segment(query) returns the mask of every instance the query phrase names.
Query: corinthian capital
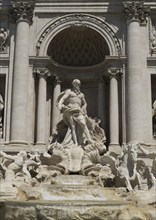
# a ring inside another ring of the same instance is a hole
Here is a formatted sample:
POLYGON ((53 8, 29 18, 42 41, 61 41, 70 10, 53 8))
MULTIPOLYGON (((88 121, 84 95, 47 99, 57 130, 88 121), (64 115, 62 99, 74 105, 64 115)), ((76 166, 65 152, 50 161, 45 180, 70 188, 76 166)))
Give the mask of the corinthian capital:
POLYGON ((33 76, 35 77, 47 79, 47 77, 51 76, 50 75, 50 73, 48 69, 46 68, 35 68, 33 72, 33 76))
POLYGON ((123 7, 124 7, 123 11, 125 15, 126 15, 128 20, 133 19, 139 20, 139 22, 143 24, 144 23, 146 23, 150 12, 150 8, 144 6, 144 2, 142 1, 136 1, 134 2, 123 2, 123 7))
POLYGON ((34 5, 33 2, 24 2, 20 1, 22 2, 13 2, 12 5, 10 13, 11 13, 12 18, 16 21, 23 20, 27 20, 25 21, 29 22, 29 24, 32 24, 33 14, 34 9, 34 5))
POLYGON ((117 78, 122 75, 121 69, 116 67, 112 67, 108 68, 108 74, 110 78, 117 78))

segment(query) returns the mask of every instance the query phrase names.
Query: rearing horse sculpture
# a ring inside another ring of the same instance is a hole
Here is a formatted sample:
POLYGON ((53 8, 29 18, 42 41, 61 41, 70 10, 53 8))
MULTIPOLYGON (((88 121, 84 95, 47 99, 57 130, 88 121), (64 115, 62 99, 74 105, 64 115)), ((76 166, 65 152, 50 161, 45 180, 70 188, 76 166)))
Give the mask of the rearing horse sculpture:
POLYGON ((137 149, 137 145, 133 144, 128 144, 127 147, 123 153, 124 154, 120 156, 121 160, 121 163, 120 163, 118 168, 117 168, 119 175, 119 182, 124 181, 127 189, 129 191, 133 191, 132 184, 134 188, 134 186, 138 185, 138 189, 141 189, 141 181, 139 172, 137 170, 137 160, 138 162, 137 155, 138 157, 137 149))
POLYGON ((137 150, 139 145, 137 144, 128 144, 125 148, 122 153, 118 158, 118 160, 117 160, 113 157, 109 155, 104 155, 102 159, 102 165, 109 165, 111 169, 113 174, 115 175, 115 179, 116 185, 117 187, 126 186, 127 191, 133 191, 133 188, 137 185, 139 190, 140 188, 141 190, 141 180, 139 172, 137 168, 138 168, 137 164, 138 160, 137 158, 138 154, 137 150))

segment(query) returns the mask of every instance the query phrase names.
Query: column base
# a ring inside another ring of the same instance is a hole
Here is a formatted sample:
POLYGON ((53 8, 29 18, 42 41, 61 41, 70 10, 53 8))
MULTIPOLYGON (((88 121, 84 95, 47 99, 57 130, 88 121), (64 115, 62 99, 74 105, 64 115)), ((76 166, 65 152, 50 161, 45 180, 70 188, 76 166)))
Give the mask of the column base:
POLYGON ((0 143, 0 151, 2 151, 10 153, 18 153, 20 151, 27 151, 25 152, 37 151, 41 153, 43 153, 47 151, 47 148, 45 143, 43 144, 28 144, 30 145, 22 144, 24 145, 17 143, 19 144, 16 144, 11 142, 9 143, 0 143))
POLYGON ((108 151, 111 156, 117 157, 117 155, 119 155, 121 153, 122 149, 120 145, 118 144, 120 143, 110 143, 109 146, 108 150, 109 148, 109 151, 108 151))
POLYGON ((14 145, 28 145, 28 142, 20 140, 13 140, 9 142, 9 144, 14 145))
POLYGON ((4 144, 0 147, 2 151, 8 152, 11 153, 17 153, 21 151, 25 151, 28 152, 32 151, 32 150, 31 146, 27 146, 29 145, 25 143, 26 144, 20 144, 22 143, 18 144, 20 143, 16 144, 11 142, 7 143, 9 144, 5 143, 5 146, 4 144))
POLYGON ((46 143, 38 142, 33 146, 33 150, 38 151, 41 153, 43 153, 47 151, 47 147, 46 143))
POLYGON ((44 142, 37 142, 36 145, 39 146, 45 146, 47 144, 44 142))

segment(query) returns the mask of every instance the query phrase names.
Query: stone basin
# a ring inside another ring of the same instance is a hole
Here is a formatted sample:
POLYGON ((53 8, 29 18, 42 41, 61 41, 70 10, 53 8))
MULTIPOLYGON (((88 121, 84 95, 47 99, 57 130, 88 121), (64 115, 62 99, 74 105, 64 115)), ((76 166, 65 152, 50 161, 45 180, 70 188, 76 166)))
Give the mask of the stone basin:
MULTIPOLYGON (((126 201, 129 194, 123 193, 119 193, 120 190, 113 188, 104 188, 94 183, 91 178, 79 175, 67 175, 65 176, 57 176, 54 181, 52 185, 48 184, 40 184, 40 186, 32 187, 24 185, 19 189, 21 190, 17 193, 17 197, 12 199, 10 197, 6 197, 4 192, 0 192, 0 216, 2 220, 130 220, 134 219, 145 220, 155 220, 155 210, 153 206, 145 205, 140 207, 133 201, 126 201)), ((6 195, 8 195, 7 191, 6 195)))

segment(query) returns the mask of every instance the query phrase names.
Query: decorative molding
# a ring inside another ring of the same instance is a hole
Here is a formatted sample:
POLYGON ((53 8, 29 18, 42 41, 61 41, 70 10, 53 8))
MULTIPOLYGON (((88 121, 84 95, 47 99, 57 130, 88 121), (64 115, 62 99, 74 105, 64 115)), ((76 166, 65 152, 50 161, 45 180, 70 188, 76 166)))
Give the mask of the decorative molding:
POLYGON ((51 76, 51 75, 50 71, 46 68, 35 68, 33 71, 33 77, 36 78, 37 77, 38 78, 42 78, 46 79, 51 76))
POLYGON ((156 54, 156 24, 155 26, 151 24, 153 23, 152 22, 150 18, 149 27, 149 38, 150 42, 149 40, 150 46, 150 51, 151 55, 154 54, 156 54))
POLYGON ((9 31, 4 28, 0 28, 0 53, 6 53, 7 47, 6 48, 6 43, 9 33, 9 31))
POLYGON ((134 2, 123 2, 123 7, 124 7, 123 11, 126 16, 128 20, 134 19, 139 20, 140 24, 145 24, 147 23, 150 11, 150 8, 144 6, 144 2, 142 1, 136 1, 134 2))
POLYGON ((70 14, 72 15, 68 15, 61 17, 58 18, 46 28, 39 38, 36 47, 36 55, 38 56, 42 44, 44 40, 51 31, 60 26, 68 22, 73 22, 67 27, 76 26, 81 26, 90 27, 89 23, 95 24, 96 25, 100 28, 106 31, 111 38, 113 39, 117 52, 120 57, 121 53, 121 47, 118 39, 116 35, 109 25, 107 24, 103 18, 91 15, 81 14, 70 14))
POLYGON ((108 74, 110 78, 117 78, 121 76, 122 76, 122 72, 120 68, 115 67, 112 67, 108 68, 108 74))
POLYGON ((98 83, 104 83, 104 84, 109 82, 109 76, 107 72, 105 73, 98 74, 100 75, 97 77, 98 83))
POLYGON ((61 78, 58 74, 55 74, 51 75, 52 80, 54 84, 54 85, 61 84, 62 80, 61 82, 61 78))
POLYGON ((12 2, 12 6, 10 12, 11 15, 14 21, 25 20, 31 24, 32 24, 33 20, 33 19, 34 3, 32 1, 28 2, 24 2, 20 1, 22 2, 12 2))

